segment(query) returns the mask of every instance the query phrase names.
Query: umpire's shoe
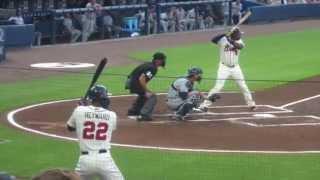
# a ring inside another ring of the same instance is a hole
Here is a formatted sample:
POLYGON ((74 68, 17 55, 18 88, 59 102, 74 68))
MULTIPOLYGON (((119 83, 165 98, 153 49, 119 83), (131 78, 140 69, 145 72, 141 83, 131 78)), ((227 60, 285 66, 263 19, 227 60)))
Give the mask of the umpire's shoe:
POLYGON ((152 121, 153 120, 151 116, 144 115, 140 115, 139 117, 138 115, 137 121, 152 121))

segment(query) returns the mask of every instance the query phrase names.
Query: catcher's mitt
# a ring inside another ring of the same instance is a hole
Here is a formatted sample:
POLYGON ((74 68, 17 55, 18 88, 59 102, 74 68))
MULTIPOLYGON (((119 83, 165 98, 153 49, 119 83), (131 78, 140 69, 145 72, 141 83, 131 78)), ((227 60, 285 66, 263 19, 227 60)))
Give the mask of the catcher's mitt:
POLYGON ((202 102, 204 101, 204 96, 200 93, 202 92, 196 91, 192 91, 190 94, 190 99, 192 103, 192 105, 193 103, 195 107, 199 107, 202 102))
POLYGON ((221 96, 217 94, 214 94, 210 96, 209 95, 208 100, 210 100, 212 102, 216 102, 216 100, 221 98, 221 96))

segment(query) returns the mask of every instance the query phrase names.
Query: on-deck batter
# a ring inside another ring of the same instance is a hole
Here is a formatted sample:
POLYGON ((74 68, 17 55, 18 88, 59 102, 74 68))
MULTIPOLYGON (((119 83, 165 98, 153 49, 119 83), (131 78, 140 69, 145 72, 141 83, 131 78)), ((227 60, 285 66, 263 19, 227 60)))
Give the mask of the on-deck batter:
POLYGON ((90 90, 88 98, 92 101, 92 105, 86 106, 80 106, 76 107, 67 123, 68 130, 75 131, 79 140, 80 150, 80 155, 78 163, 75 170, 80 176, 82 180, 90 180, 97 175, 102 180, 122 180, 124 179, 120 171, 111 156, 110 149, 111 148, 110 144, 112 133, 116 128, 117 117, 115 112, 108 110, 109 100, 106 88, 101 85, 96 85, 90 90))

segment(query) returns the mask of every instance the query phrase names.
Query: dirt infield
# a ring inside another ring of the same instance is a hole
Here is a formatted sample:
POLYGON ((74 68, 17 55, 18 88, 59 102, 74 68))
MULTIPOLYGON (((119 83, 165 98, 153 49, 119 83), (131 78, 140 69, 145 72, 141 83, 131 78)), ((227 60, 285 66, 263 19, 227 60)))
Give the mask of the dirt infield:
MULTIPOLYGON (((118 129, 114 135, 113 142, 120 144, 160 147, 213 150, 266 151, 320 151, 319 133, 320 127, 320 98, 319 94, 320 88, 319 84, 308 84, 307 89, 304 83, 294 83, 287 85, 254 93, 254 96, 259 106, 256 111, 251 111, 245 106, 241 95, 232 93, 222 94, 222 99, 210 109, 209 113, 201 114, 194 113, 188 117, 188 122, 179 122, 170 120, 170 113, 165 106, 165 95, 161 95, 154 117, 154 122, 137 122, 126 117, 126 112, 134 97, 126 96, 112 98, 112 110, 116 111, 119 117, 118 129)), ((9 53, 9 60, 0 66, 5 67, 19 67, 28 68, 29 64, 36 62, 61 62, 67 60, 71 62, 76 62, 80 61, 96 63, 100 60, 96 56, 109 56, 112 67, 135 62, 128 59, 126 49, 134 50, 151 50, 161 47, 168 47, 199 42, 206 42, 217 32, 207 31, 205 32, 190 32, 167 35, 161 35, 133 40, 107 41, 90 44, 83 44, 72 46, 61 45, 52 47, 37 48, 29 50, 23 50, 9 53), (59 51, 59 56, 54 55, 59 51)), ((51 134, 68 137, 75 136, 65 130, 65 123, 76 103, 72 101, 68 102, 59 102, 28 108, 20 111, 13 115, 15 122, 27 128, 51 134)), ((320 21, 300 21, 269 25, 243 26, 246 36, 251 36, 281 32, 301 30, 307 27, 320 27, 320 21)), ((8 69, 0 72, 0 82, 7 82, 24 79, 41 78, 59 74, 55 72, 46 72, 33 69, 12 71, 8 69)), ((308 80, 320 81, 320 77, 315 77, 308 80)))
MULTIPOLYGON (((222 99, 206 113, 195 113, 190 115, 187 122, 179 122, 171 120, 171 112, 166 109, 165 102, 165 95, 160 95, 160 99, 154 115, 154 121, 150 122, 137 122, 126 117, 126 110, 134 97, 126 96, 112 97, 112 110, 116 111, 119 117, 118 130, 114 133, 113 143, 158 147, 217 150, 264 151, 311 151, 320 150, 319 134, 320 126, 320 112, 315 110, 319 106, 320 96, 309 96, 320 91, 319 85, 311 91, 305 90, 303 84, 296 84, 289 87, 281 87, 268 91, 262 92, 258 92, 254 95, 259 105, 257 110, 251 112, 246 106, 240 105, 243 104, 242 95, 232 93, 222 94, 222 99), (277 97, 284 97, 288 94, 292 94, 291 99, 282 99, 281 105, 277 97), (306 100, 298 101, 305 98, 311 98, 306 100), (308 108, 314 107, 314 111, 308 108)), ((57 135, 69 137, 75 137, 66 131, 65 123, 76 103, 74 100, 69 102, 59 102, 35 107, 18 112, 14 117, 19 124, 25 127, 57 135)), ((312 80, 320 80, 320 78, 315 78, 312 80)))

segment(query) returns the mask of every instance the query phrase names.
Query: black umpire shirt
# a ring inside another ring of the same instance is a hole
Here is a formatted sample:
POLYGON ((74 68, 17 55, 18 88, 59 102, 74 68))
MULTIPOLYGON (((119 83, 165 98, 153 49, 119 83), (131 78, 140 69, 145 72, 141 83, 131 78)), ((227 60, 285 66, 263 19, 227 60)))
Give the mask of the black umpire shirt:
POLYGON ((131 93, 144 94, 145 92, 145 91, 140 84, 139 78, 143 73, 145 75, 147 83, 149 81, 156 75, 157 71, 157 67, 151 62, 147 62, 147 63, 142 64, 137 67, 133 70, 129 76, 130 80, 130 88, 129 88, 131 93))

